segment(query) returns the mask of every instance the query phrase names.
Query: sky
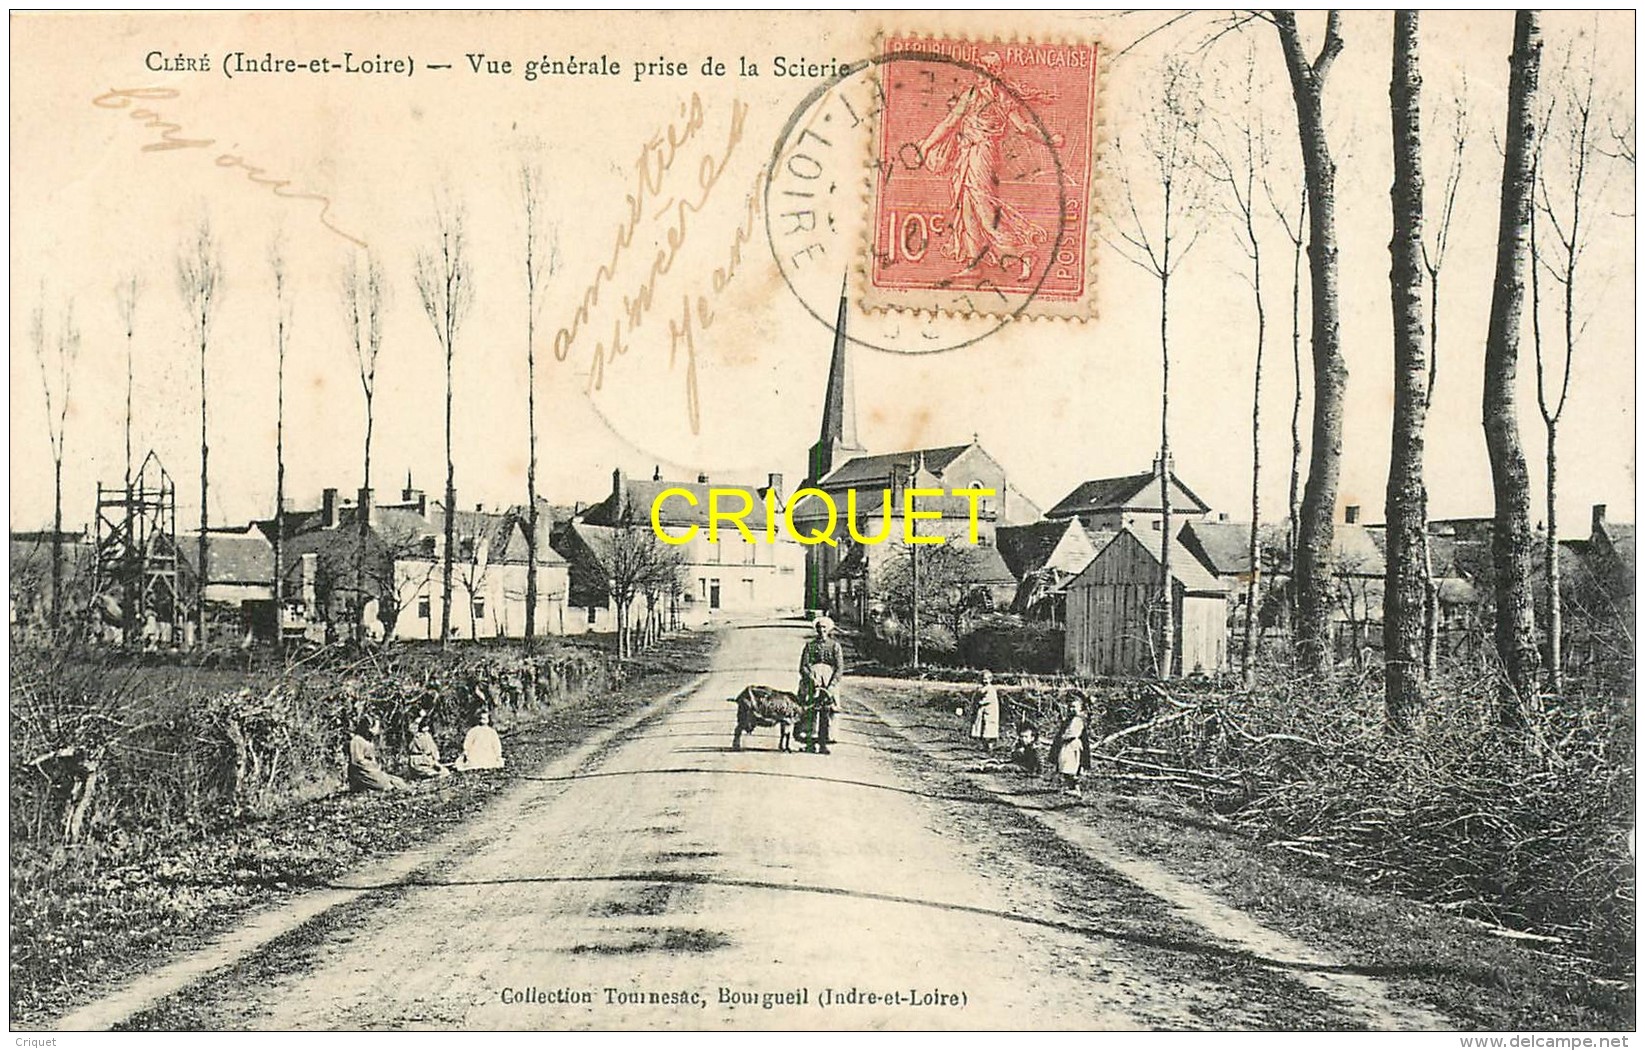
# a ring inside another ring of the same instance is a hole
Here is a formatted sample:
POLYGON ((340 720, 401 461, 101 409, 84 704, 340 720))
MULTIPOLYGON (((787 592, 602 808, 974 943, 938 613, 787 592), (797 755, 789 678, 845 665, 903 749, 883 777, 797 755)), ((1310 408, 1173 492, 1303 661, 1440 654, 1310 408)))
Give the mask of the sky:
MULTIPOLYGON (((365 242, 388 278, 371 469, 380 500, 406 479, 437 497, 444 476, 444 359, 412 276, 442 207, 463 210, 474 301, 455 339, 453 432, 459 505, 522 503, 526 468, 526 293, 518 170, 540 167, 553 272, 544 276, 536 325, 540 490, 558 503, 602 499, 614 469, 752 482, 778 471, 795 487, 818 428, 832 336, 834 309, 844 275, 852 335, 903 350, 972 341, 941 354, 852 349, 862 441, 874 452, 979 440, 1027 496, 1047 508, 1084 479, 1146 471, 1159 442, 1159 286, 1096 238, 1096 316, 1088 320, 937 318, 865 313, 857 303, 874 144, 839 136, 825 154, 829 229, 815 266, 780 269, 766 236, 767 200, 756 190, 785 130, 803 129, 831 100, 804 106, 826 77, 776 76, 777 64, 850 62, 873 54, 876 32, 923 32, 974 39, 1099 40, 1111 50, 1101 93, 1103 130, 1097 215, 1111 214, 1126 170, 1145 216, 1152 198, 1129 147, 1158 96, 1162 61, 1184 56, 1205 83, 1210 109, 1231 126, 1259 117, 1273 135, 1268 178, 1283 197, 1298 181, 1294 115, 1273 28, 1257 21, 1216 38, 1213 16, 1124 15, 986 14, 831 14, 31 14, 12 16, 11 518, 14 529, 50 523, 53 481, 39 368, 29 334, 38 308, 51 338, 71 302, 81 348, 72 374, 64 470, 66 523, 89 522, 95 485, 122 477, 126 344, 113 290, 137 276, 133 444, 156 452, 178 481, 179 521, 198 519, 199 363, 175 272, 181 246, 207 220, 220 249, 224 280, 207 353, 212 522, 238 524, 273 509, 276 353, 271 248, 278 239, 290 278, 285 420, 288 491, 296 507, 360 485, 363 401, 339 291, 340 273, 365 242), (406 59, 414 73, 223 73, 224 55, 252 57, 406 59), (621 74, 524 76, 527 61, 621 62, 621 74), (209 59, 211 71, 152 71, 153 56, 209 59), (1246 56, 1255 64, 1254 97, 1245 103, 1246 56), (703 75, 705 59, 727 63, 726 75, 703 75)), ((1425 14, 1422 43, 1430 207, 1444 178, 1456 100, 1465 100, 1467 147, 1440 299, 1440 369, 1427 438, 1431 516, 1490 515, 1491 485, 1479 417, 1483 347, 1490 300, 1511 14, 1425 14)), ((1345 47, 1325 90, 1337 166, 1344 353, 1350 373, 1340 502, 1381 520, 1391 413, 1389 14, 1345 15, 1345 47)), ((1196 215, 1203 232, 1173 281, 1171 431, 1177 474, 1216 510, 1249 517, 1254 314, 1244 261, 1220 202, 1211 197, 1196 215)), ((1580 536, 1595 502, 1630 520, 1635 492, 1634 169, 1603 157, 1605 184, 1595 198, 1578 299, 1582 328, 1561 435, 1560 532, 1580 536)), ((1268 323, 1262 396, 1263 518, 1284 515, 1291 406, 1291 243, 1266 213, 1259 225, 1268 323)), ((1545 89, 1557 93, 1566 53, 1594 62, 1607 128, 1633 128, 1633 14, 1546 14, 1545 89)), ((1518 394, 1534 493, 1541 493, 1543 454, 1527 328, 1518 394)), ((1300 16, 1315 48, 1324 17, 1300 16)), ((833 89, 846 97, 869 90, 858 78, 833 89)), ((1552 302, 1542 318, 1547 339, 1559 331, 1552 302)))

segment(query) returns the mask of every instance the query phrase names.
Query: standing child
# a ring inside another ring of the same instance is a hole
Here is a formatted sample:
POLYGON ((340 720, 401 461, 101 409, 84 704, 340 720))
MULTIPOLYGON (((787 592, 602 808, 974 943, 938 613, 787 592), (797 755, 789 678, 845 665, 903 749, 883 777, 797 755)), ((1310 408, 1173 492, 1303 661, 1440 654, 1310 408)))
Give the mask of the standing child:
POLYGON ((1061 780, 1063 790, 1077 797, 1082 795, 1080 780, 1082 773, 1090 767, 1090 748, 1087 703, 1083 696, 1075 694, 1070 704, 1069 712, 1058 732, 1052 747, 1051 761, 1061 780))
POLYGON ((993 684, 992 671, 984 670, 981 674, 981 689, 974 702, 974 712, 970 733, 972 739, 980 742, 985 752, 993 752, 999 736, 1000 714, 1000 703, 997 689, 993 684))

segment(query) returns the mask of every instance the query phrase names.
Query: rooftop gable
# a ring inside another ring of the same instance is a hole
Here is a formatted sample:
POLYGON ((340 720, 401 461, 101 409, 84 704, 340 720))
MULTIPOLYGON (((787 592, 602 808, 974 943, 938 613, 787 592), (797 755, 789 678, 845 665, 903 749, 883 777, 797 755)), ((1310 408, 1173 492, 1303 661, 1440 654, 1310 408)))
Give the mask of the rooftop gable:
POLYGON ((855 457, 833 470, 818 483, 819 488, 835 489, 866 484, 889 485, 893 468, 918 460, 925 469, 940 477, 945 470, 966 451, 975 447, 975 442, 964 445, 937 447, 855 457))
MULTIPOLYGON (((1046 513, 1048 518, 1062 518, 1104 512, 1159 512, 1158 488, 1159 474, 1153 470, 1137 474, 1089 480, 1080 484, 1046 513)), ((1171 475, 1173 508, 1184 513, 1203 514, 1210 508, 1188 488, 1173 471, 1171 475)))
MULTIPOLYGON (((1224 595, 1226 590, 1206 566, 1179 540, 1172 543, 1171 575, 1187 592, 1224 595)), ((1106 559, 1120 554, 1122 545, 1135 545, 1156 565, 1164 561, 1160 534, 1153 530, 1135 530, 1128 528, 1116 533, 1111 541, 1104 546, 1071 586, 1080 586, 1106 559)))

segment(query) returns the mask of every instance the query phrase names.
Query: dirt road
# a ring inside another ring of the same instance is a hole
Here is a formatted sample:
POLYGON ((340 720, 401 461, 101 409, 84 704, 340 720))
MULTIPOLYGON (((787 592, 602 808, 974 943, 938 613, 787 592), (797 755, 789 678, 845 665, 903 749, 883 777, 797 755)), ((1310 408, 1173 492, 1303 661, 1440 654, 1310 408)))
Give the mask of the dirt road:
POLYGON ((152 1018, 206 1028, 295 1029, 372 1028, 538 1029, 589 1028, 1317 1028, 1443 1025, 1443 1020, 1391 1004, 1371 979, 1349 974, 1184 887, 1153 878, 1145 861, 1102 857, 1102 846, 1057 833, 1055 807, 1040 815, 959 776, 870 703, 847 692, 832 756, 777 753, 775 731, 761 730, 741 753, 729 750, 735 709, 724 700, 750 681, 789 687, 805 628, 791 621, 730 629, 704 686, 666 705, 571 772, 530 777, 475 827, 461 848, 411 878, 326 912, 235 965, 177 992, 152 1018))

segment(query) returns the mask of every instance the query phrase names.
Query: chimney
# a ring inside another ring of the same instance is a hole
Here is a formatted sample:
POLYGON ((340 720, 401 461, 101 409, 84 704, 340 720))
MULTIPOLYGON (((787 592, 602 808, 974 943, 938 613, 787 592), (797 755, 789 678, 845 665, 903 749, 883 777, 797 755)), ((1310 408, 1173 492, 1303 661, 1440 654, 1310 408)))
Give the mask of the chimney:
POLYGON ((696 483, 705 485, 708 484, 709 479, 705 472, 699 472, 696 483))
POLYGON ((614 521, 621 523, 628 518, 629 510, 629 497, 625 475, 621 468, 615 468, 612 473, 612 485, 611 504, 614 521))
POLYGON ((323 488, 322 499, 322 505, 323 527, 328 528, 335 528, 339 524, 338 509, 338 489, 334 487, 323 488))
POLYGON ((476 513, 483 513, 484 510, 483 503, 476 503, 474 509, 476 513))
POLYGON ((890 470, 890 486, 894 503, 899 507, 904 489, 908 486, 910 475, 911 465, 904 463, 892 463, 890 470))
POLYGON ((1591 534, 1599 534, 1605 532, 1607 527, 1607 504, 1600 503, 1592 505, 1591 534))
POLYGON ((1344 520, 1345 524, 1357 524, 1360 516, 1360 505, 1354 504, 1350 504, 1345 506, 1344 515, 1344 520))
POLYGON ((1225 523, 1229 521, 1229 516, 1227 512, 1218 512, 1218 522, 1225 523))
POLYGON ((660 465, 654 465, 654 469, 652 479, 655 482, 661 481, 660 465))
POLYGON ((358 490, 358 504, 360 517, 370 526, 376 526, 377 520, 373 489, 363 487, 358 490))
POLYGON ((768 473, 768 488, 775 494, 781 495, 783 486, 784 478, 783 473, 768 473))
POLYGON ((414 487, 411 473, 408 469, 406 480, 406 484, 401 497, 402 502, 409 505, 415 504, 420 514, 426 514, 426 494, 421 490, 414 487))

